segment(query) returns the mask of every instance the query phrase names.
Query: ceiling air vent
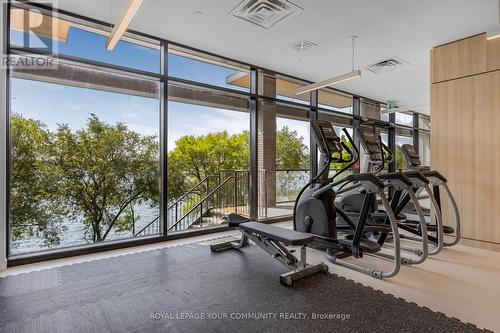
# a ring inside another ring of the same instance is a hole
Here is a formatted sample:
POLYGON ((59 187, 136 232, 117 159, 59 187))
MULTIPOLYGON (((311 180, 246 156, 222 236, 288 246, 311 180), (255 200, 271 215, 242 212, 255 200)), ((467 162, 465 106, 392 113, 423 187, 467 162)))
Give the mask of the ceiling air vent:
POLYGON ((310 41, 304 40, 293 43, 290 47, 292 49, 299 52, 303 52, 311 49, 317 46, 318 45, 310 41))
POLYGON ((286 18, 298 13, 303 10, 303 9, 287 0, 244 0, 228 14, 251 23, 258 26, 268 29, 286 18))
POLYGON ((411 65, 410 63, 398 57, 393 57, 381 61, 366 68, 368 70, 376 74, 382 74, 386 72, 391 72, 395 70, 400 67, 404 66, 411 65))

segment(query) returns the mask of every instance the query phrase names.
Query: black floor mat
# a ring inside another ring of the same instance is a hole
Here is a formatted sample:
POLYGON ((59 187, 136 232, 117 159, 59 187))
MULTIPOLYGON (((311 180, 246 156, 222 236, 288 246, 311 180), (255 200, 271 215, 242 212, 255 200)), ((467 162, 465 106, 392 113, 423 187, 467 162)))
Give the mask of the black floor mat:
POLYGON ((279 275, 287 270, 254 245, 239 251, 212 253, 206 245, 187 245, 145 252, 12 276, 0 279, 0 332, 230 332, 476 332, 476 328, 427 309, 334 275, 321 274, 297 282, 292 288, 279 285, 279 275), (313 319, 314 314, 327 314, 331 318, 313 319))

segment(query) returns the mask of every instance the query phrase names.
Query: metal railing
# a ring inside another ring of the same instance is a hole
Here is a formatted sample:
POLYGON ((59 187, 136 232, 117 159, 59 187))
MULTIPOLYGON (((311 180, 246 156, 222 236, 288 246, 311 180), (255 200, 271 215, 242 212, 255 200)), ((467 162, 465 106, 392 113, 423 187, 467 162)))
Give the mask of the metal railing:
POLYGON ((178 221, 180 217, 184 216, 186 212, 190 210, 194 206, 198 204, 206 195, 220 184, 220 176, 215 175, 211 175, 204 178, 174 202, 168 206, 167 210, 166 217, 168 221, 178 221))
POLYGON ((150 222, 145 226, 138 232, 134 234, 134 237, 157 235, 160 233, 160 229, 159 216, 158 216, 150 222))
POLYGON ((309 182, 310 178, 310 171, 307 169, 298 169, 294 170, 276 170, 276 203, 281 203, 294 202, 300 190, 309 182))
MULTIPOLYGON (((176 232, 190 229, 211 227, 223 224, 225 221, 224 217, 231 213, 235 213, 250 217, 250 174, 248 170, 220 170, 218 174, 205 177, 188 191, 167 207, 167 231, 176 232)), ((267 207, 266 170, 259 170, 258 176, 259 180, 258 203, 258 218, 267 218, 267 207)), ((137 237, 142 236, 156 235, 161 232, 159 215, 133 236, 137 237)), ((283 170, 283 172, 291 172, 294 170, 283 170)))

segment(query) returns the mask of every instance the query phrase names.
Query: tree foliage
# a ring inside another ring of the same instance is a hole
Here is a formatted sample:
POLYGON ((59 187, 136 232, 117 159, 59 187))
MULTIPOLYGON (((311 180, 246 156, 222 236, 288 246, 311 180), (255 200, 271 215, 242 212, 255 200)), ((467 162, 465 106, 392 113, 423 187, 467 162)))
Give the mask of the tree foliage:
POLYGON ((135 217, 134 205, 147 203, 155 206, 158 202, 159 184, 158 145, 155 136, 143 136, 128 130, 124 124, 107 125, 92 114, 88 121, 85 128, 74 132, 66 125, 62 125, 54 132, 49 131, 42 123, 15 115, 12 120, 12 169, 10 207, 12 234, 14 240, 36 235, 42 237, 47 246, 58 245, 60 232, 65 228, 62 221, 79 220, 84 227, 84 238, 94 242, 105 240, 112 230, 132 230, 135 217))
POLYGON ((57 156, 61 195, 66 198, 72 218, 81 220, 86 228, 86 238, 95 242, 105 240, 113 228, 119 231, 133 229, 133 205, 148 203, 153 206, 158 203, 159 184, 158 145, 155 136, 144 136, 128 130, 124 124, 109 125, 99 120, 96 116, 92 115, 89 119, 85 129, 72 132, 67 125, 61 125, 55 134, 54 141, 55 156, 57 156))
MULTIPOLYGON (((140 218, 136 213, 136 207, 140 205, 158 206, 159 197, 159 146, 156 136, 141 135, 128 129, 123 123, 109 125, 91 114, 84 128, 75 131, 65 124, 60 124, 56 130, 51 131, 42 122, 13 115, 11 126, 12 140, 11 157, 10 204, 11 236, 15 241, 35 236, 44 240, 46 246, 57 246, 60 242, 60 236, 70 223, 77 222, 83 226, 83 239, 92 242, 104 241, 114 231, 133 231, 135 222, 140 218)), ((195 184, 208 176, 217 175, 220 170, 249 170, 249 132, 231 135, 224 131, 201 136, 188 135, 180 138, 175 147, 168 155, 168 194, 170 199, 179 197, 195 184)), ((308 150, 301 137, 286 126, 277 132, 276 141, 277 156, 276 163, 278 169, 299 169, 308 167, 308 150)))
POLYGON ((288 126, 285 126, 276 132, 276 166, 278 170, 309 169, 309 153, 308 148, 303 141, 303 137, 299 137, 297 131, 290 130, 288 126))
MULTIPOLYGON (((175 148, 168 154, 168 194, 170 199, 178 198, 196 184, 202 181, 205 177, 218 174, 220 170, 248 170, 250 154, 249 141, 249 132, 245 131, 240 134, 229 135, 226 131, 200 136, 189 135, 181 137, 176 143, 175 148)), ((276 163, 277 169, 293 169, 308 168, 308 160, 309 156, 307 147, 303 142, 303 138, 298 136, 297 131, 292 131, 286 126, 276 132, 276 163)))
POLYGON ((48 244, 59 244, 59 234, 64 228, 61 221, 67 211, 59 192, 57 173, 55 169, 56 163, 52 153, 52 135, 41 122, 13 115, 11 124, 10 203, 10 228, 12 241, 35 236, 40 237, 48 244))

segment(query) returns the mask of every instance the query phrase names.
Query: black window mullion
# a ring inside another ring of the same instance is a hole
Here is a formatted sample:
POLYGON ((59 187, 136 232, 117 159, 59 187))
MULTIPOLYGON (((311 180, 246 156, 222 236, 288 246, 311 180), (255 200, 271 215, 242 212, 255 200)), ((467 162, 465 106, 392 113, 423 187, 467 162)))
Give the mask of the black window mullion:
MULTIPOLYGON (((310 124, 310 175, 311 179, 317 176, 318 170, 318 147, 316 142, 314 138, 312 126, 310 124)), ((309 121, 318 120, 318 90, 311 91, 310 100, 310 104, 309 121)))
POLYGON ((160 164, 161 179, 160 202, 160 218, 161 228, 160 232, 163 236, 167 236, 168 232, 168 154, 168 79, 167 81, 168 73, 168 44, 162 40, 161 45, 161 87, 160 102, 161 106, 160 113, 160 164))
POLYGON ((250 149, 250 185, 249 194, 250 216, 251 220, 256 220, 259 218, 258 199, 259 172, 258 159, 258 96, 258 68, 251 68, 250 77, 250 87, 251 91, 250 104, 250 143, 249 141, 250 149))

